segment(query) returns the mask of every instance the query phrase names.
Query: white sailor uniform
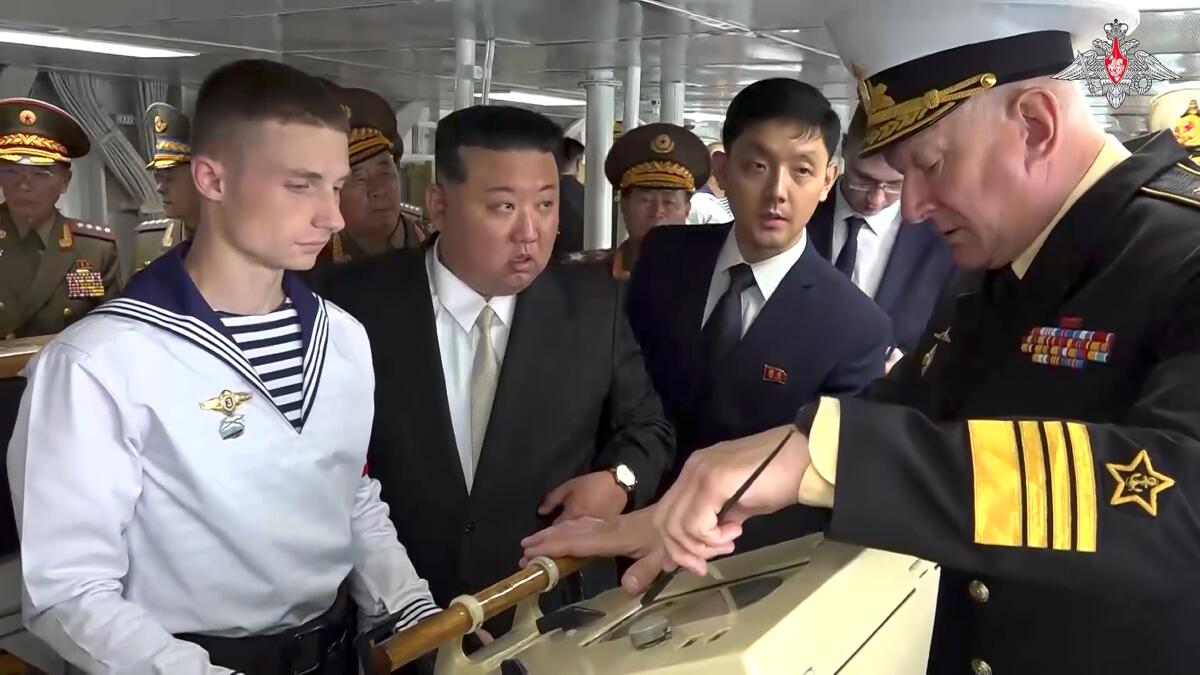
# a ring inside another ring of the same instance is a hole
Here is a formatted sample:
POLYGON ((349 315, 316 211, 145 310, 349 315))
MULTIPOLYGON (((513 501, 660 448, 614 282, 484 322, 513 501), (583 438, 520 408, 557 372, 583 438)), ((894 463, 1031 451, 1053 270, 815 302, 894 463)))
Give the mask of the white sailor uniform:
POLYGON ((201 297, 183 267, 186 244, 171 251, 137 275, 122 298, 107 303, 59 335, 28 365, 28 382, 7 457, 21 540, 27 626, 65 658, 92 673, 223 673, 200 647, 172 637, 184 633, 233 637, 267 634, 300 625, 328 610, 347 576, 362 628, 398 612, 402 628, 437 611, 426 584, 413 569, 365 464, 373 413, 374 376, 368 341, 362 326, 342 310, 312 294, 289 272, 283 287, 300 320, 304 355, 279 367, 295 367, 299 406, 298 424, 286 418, 226 326, 201 297))

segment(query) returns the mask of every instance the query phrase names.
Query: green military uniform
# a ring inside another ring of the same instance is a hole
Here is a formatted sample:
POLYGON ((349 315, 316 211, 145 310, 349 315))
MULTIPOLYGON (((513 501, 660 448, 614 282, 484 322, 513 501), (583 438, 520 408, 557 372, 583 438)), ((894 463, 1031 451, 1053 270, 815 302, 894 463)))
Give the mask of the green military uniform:
MULTIPOLYGON (((48 222, 31 226, 17 223, 7 205, 0 205, 0 337, 7 339, 58 333, 119 290, 119 263, 114 232, 107 226, 67 218, 55 210, 48 222)), ((69 114, 54 106, 32 99, 8 99, 0 101, 0 163, 39 166, 65 164, 88 153, 90 144, 82 127, 69 114)))
MULTIPOLYGON (((921 556, 944 566, 928 672, 935 675, 1192 674, 1200 661, 1194 623, 1200 611, 1200 168, 1166 130, 1130 153, 1111 137, 1041 242, 1003 268, 965 276, 945 293, 920 346, 862 398, 826 398, 802 411, 796 423, 809 434, 813 469, 834 486, 831 538, 921 556)), ((882 151, 949 113, 962 99, 1006 83, 1057 72, 1073 59, 1070 30, 1038 32, 1044 24, 884 67, 859 71, 866 153, 882 151), (957 85, 958 98, 937 94, 957 85)), ((919 46, 908 19, 874 3, 869 9, 855 8, 829 29, 844 58, 868 60, 878 47, 861 22, 895 20, 896 40, 919 46)), ((971 35, 996 29, 985 8, 977 9, 971 35)), ((985 2, 932 10, 953 26, 955 15, 985 2)), ((1112 16, 1080 11, 1064 20, 1111 20, 1112 16)), ((1002 28, 1020 28, 1019 11, 1002 28)), ((946 39, 967 39, 954 31, 946 39)))
MULTIPOLYGON (((190 143, 190 120, 174 107, 164 103, 152 103, 145 112, 154 132, 155 144, 154 155, 146 168, 152 171, 169 169, 190 164, 192 153, 190 143)), ((160 217, 144 221, 136 228, 133 246, 132 270, 135 274, 175 245, 192 237, 192 225, 181 218, 164 218, 160 217)))
MULTIPOLYGON (((689 199, 698 186, 706 183, 710 173, 710 161, 706 146, 696 135, 683 127, 666 123, 653 123, 637 127, 620 135, 608 153, 605 163, 605 174, 615 191, 622 192, 631 188, 674 189, 687 191, 689 199)), ((588 264, 603 263, 611 266, 613 278, 626 280, 636 265, 640 242, 629 238, 615 248, 566 254, 561 260, 573 264, 588 264)))
MULTIPOLYGON (((352 167, 383 152, 389 152, 395 162, 403 156, 404 146, 396 125, 395 114, 390 105, 379 95, 366 89, 341 87, 326 79, 326 84, 334 91, 348 115, 350 123, 349 158, 352 167)), ((321 252, 313 269, 304 275, 310 285, 317 287, 333 266, 346 262, 371 257, 366 247, 356 241, 347 229, 333 235, 328 245, 321 252)), ((388 239, 390 249, 412 248, 422 245, 428 236, 428 229, 424 222, 422 209, 408 204, 402 206, 396 225, 388 239)))

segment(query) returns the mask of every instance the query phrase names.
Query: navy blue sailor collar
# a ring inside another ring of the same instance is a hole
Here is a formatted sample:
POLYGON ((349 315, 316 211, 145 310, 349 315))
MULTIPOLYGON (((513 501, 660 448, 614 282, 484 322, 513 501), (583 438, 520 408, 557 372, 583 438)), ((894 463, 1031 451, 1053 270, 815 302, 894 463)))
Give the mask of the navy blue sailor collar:
MULTIPOLYGON (((92 313, 116 315, 137 320, 169 332, 194 344, 232 368, 275 407, 270 393, 218 315, 202 296, 184 267, 184 259, 192 242, 187 241, 169 250, 132 278, 121 295, 95 309, 92 313)), ((295 309, 300 321, 304 350, 301 431, 313 405, 323 369, 329 334, 328 315, 322 299, 306 287, 296 272, 284 271, 283 290, 295 309)))

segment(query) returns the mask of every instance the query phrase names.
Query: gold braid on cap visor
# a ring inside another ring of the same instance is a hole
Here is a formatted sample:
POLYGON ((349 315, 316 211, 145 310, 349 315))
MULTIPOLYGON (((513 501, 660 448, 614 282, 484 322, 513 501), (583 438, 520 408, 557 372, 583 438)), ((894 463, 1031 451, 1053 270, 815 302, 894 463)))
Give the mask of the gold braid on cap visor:
POLYGON ((381 131, 370 127, 356 127, 351 130, 349 141, 349 154, 352 160, 357 156, 381 148, 390 149, 394 146, 381 131))
POLYGON ((863 150, 872 150, 928 125, 950 112, 963 100, 992 88, 997 84, 997 77, 991 73, 982 73, 942 89, 932 89, 920 96, 898 103, 886 94, 887 84, 871 84, 866 78, 859 81, 859 95, 867 114, 867 128, 863 150))
POLYGON ((155 155, 147 168, 171 168, 180 164, 191 163, 191 150, 190 145, 170 140, 158 140, 156 144, 155 155))
POLYGON ((18 162, 27 159, 36 164, 51 164, 55 162, 70 164, 71 160, 67 155, 67 148, 62 144, 52 139, 40 135, 21 133, 17 133, 0 136, 0 158, 12 162, 18 162))
POLYGON ((695 184, 693 175, 687 168, 678 162, 668 161, 650 161, 637 164, 626 170, 621 176, 620 189, 631 187, 644 187, 675 188, 695 191, 695 184))

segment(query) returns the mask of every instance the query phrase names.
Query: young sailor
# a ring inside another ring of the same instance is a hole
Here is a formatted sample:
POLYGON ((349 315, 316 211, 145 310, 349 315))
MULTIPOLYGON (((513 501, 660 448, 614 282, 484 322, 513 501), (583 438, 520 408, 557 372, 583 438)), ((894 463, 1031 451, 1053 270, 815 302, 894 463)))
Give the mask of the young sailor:
POLYGON ((290 67, 267 61, 240 61, 213 72, 200 90, 195 116, 192 176, 203 202, 195 239, 166 253, 134 278, 126 293, 63 333, 33 360, 7 461, 21 537, 26 625, 67 660, 90 673, 245 673, 249 675, 357 672, 352 646, 355 633, 389 616, 402 628, 437 611, 425 583, 415 572, 364 465, 373 415, 373 368, 366 334, 354 318, 307 290, 293 272, 310 267, 332 234, 343 227, 337 195, 348 174, 346 115, 320 82, 290 67))

